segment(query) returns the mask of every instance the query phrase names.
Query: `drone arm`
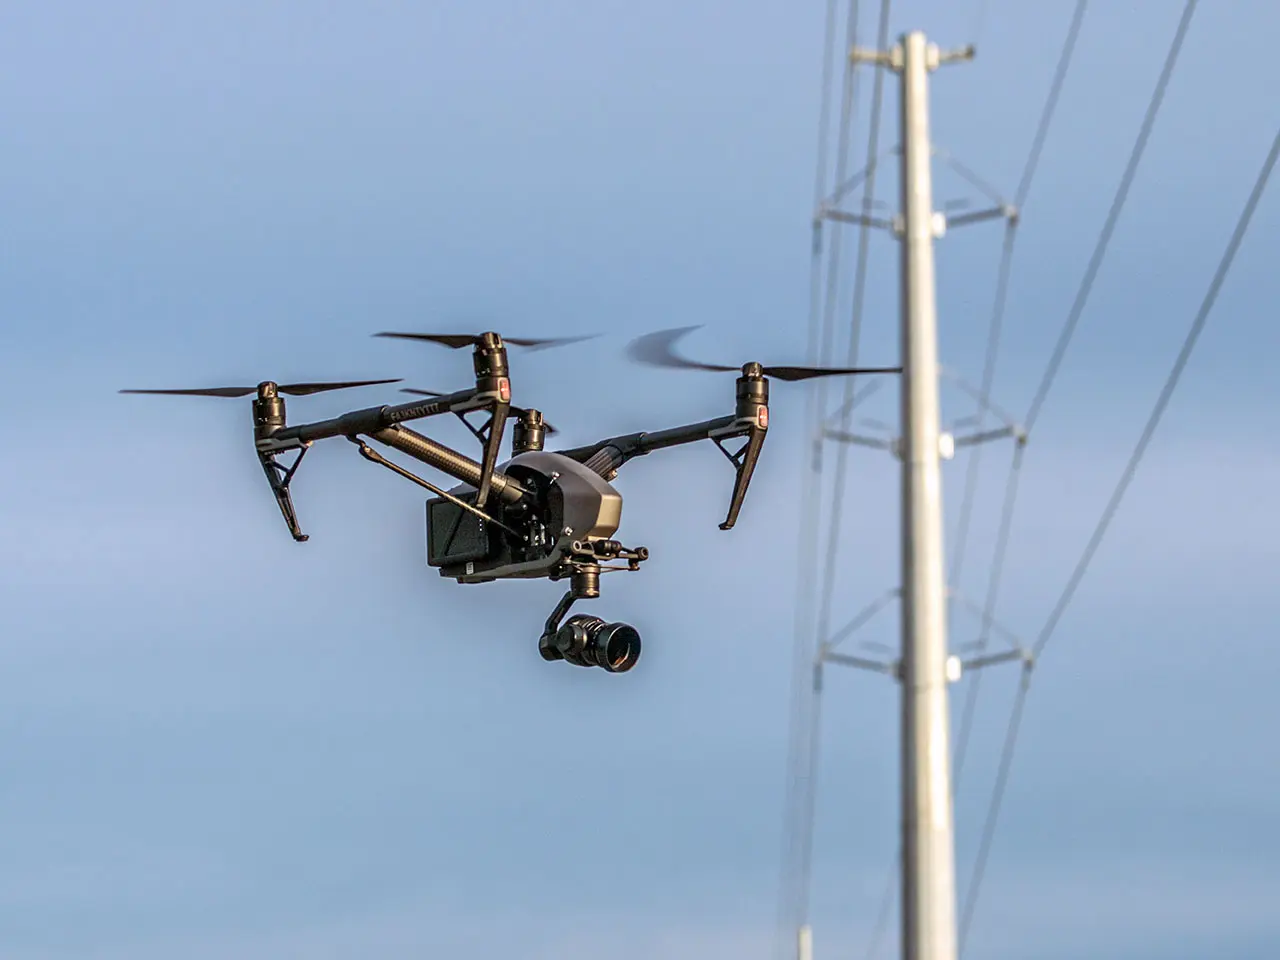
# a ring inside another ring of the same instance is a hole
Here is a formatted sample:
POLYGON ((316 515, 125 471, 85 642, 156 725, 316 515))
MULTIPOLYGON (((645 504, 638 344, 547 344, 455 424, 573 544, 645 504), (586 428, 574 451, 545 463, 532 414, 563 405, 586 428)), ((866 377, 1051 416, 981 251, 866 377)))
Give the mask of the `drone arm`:
POLYGON ((656 450, 712 438, 733 426, 737 417, 727 416, 694 424, 651 433, 643 433, 639 435, 640 454, 645 454, 656 450))
MULTIPOLYGON (((493 376, 490 371, 477 370, 477 388, 437 398, 428 402, 419 401, 383 408, 384 427, 443 413, 453 413, 458 415, 482 444, 482 461, 478 478, 474 483, 478 490, 476 508, 483 508, 493 487, 494 472, 504 432, 504 425, 510 410, 510 385, 505 375, 493 376), (465 414, 477 410, 488 410, 490 417, 488 423, 479 429, 466 421, 465 414)), ((372 435, 375 431, 361 431, 372 435)))
POLYGON ((735 525, 763 445, 767 424, 767 413, 762 417, 753 411, 751 417, 729 416, 653 433, 638 433, 609 439, 596 444, 561 452, 608 480, 630 459, 659 449, 707 439, 714 441, 736 469, 735 482, 726 519, 719 527, 727 531, 735 525), (724 441, 743 436, 747 436, 747 443, 735 454, 730 454, 723 446, 724 441))
POLYGON ((295 449, 318 440, 362 434, 369 435, 398 423, 458 411, 473 409, 486 405, 473 388, 426 401, 416 401, 400 405, 374 407, 348 413, 332 419, 273 430, 257 440, 259 451, 295 449))
POLYGON ((560 452, 565 456, 578 461, 607 480, 611 480, 621 466, 630 459, 663 448, 706 439, 712 439, 736 469, 735 483, 727 516, 719 528, 727 531, 735 525, 762 449, 768 426, 768 386, 765 377, 745 374, 737 380, 735 414, 654 433, 637 433, 609 439, 593 445, 560 452), (723 445, 724 440, 746 436, 748 441, 732 455, 723 445))
MULTIPOLYGON (((274 430, 257 441, 260 454, 303 447, 317 440, 364 435, 382 439, 381 434, 396 437, 402 423, 448 413, 461 414, 480 409, 488 409, 492 416, 486 433, 479 435, 484 445, 483 464, 478 464, 411 431, 405 433, 433 446, 429 455, 440 462, 424 461, 478 488, 477 506, 482 508, 489 493, 498 483, 494 470, 502 437, 502 427, 509 409, 510 389, 504 378, 500 383, 490 384, 427 400, 418 400, 399 405, 368 408, 325 421, 274 430)), ((423 459, 411 450, 405 450, 411 455, 423 459)))
POLYGON ((737 417, 729 416, 655 432, 641 432, 610 438, 590 445, 558 452, 562 455, 577 461, 605 478, 610 478, 627 461, 659 449, 709 439, 733 425, 737 417))
MULTIPOLYGON (((385 445, 401 451, 434 468, 478 489, 484 472, 481 464, 404 426, 393 425, 368 433, 376 440, 385 445)), ((528 493, 514 478, 494 471, 491 475, 490 490, 507 503, 515 503, 528 493)))
POLYGON ((713 440, 737 470, 727 518, 719 527, 727 531, 735 525, 762 449, 767 427, 767 414, 757 412, 768 408, 761 406, 751 410, 749 416, 735 415, 652 433, 637 433, 613 438, 591 445, 561 452, 561 454, 579 462, 607 480, 612 479, 618 469, 630 459, 659 449, 707 439, 713 440), (722 446, 725 440, 747 436, 747 443, 735 454, 731 454, 722 446))

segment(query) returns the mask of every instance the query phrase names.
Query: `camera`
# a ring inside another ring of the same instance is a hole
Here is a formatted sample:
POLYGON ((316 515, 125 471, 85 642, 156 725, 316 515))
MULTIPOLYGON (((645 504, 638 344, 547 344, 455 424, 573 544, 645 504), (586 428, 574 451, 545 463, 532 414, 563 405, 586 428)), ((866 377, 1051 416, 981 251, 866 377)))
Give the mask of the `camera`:
POLYGON ((598 666, 613 674, 631 670, 638 661, 641 650, 641 639, 637 630, 628 624, 619 622, 608 623, 598 617, 580 614, 570 617, 551 637, 545 637, 539 646, 541 655, 547 660, 563 659, 572 664, 584 667, 598 666))

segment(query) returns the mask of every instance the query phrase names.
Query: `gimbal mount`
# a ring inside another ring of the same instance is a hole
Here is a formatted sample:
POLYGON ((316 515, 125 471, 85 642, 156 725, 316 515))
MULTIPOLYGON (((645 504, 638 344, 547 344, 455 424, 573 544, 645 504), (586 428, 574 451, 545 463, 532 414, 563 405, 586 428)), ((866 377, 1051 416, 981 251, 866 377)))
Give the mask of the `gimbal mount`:
MULTIPOLYGON (((607 623, 601 618, 588 615, 574 615, 562 627, 560 622, 577 599, 595 599, 600 596, 599 578, 602 568, 597 564, 585 562, 576 566, 571 575, 571 586, 548 618, 538 645, 540 655, 547 661, 565 660, 577 666, 599 666, 610 672, 624 672, 634 666, 640 656, 641 640, 638 631, 627 623, 607 623)), ((608 541, 610 550, 615 556, 624 555, 629 565, 623 569, 638 570, 640 562, 648 557, 647 548, 626 551, 614 541, 608 541)))

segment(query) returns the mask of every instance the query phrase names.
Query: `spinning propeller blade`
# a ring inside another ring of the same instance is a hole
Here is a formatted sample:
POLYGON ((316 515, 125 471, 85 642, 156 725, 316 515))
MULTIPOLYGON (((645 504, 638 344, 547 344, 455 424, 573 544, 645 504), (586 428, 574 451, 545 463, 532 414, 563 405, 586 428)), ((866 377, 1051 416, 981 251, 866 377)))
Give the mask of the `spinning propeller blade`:
MULTIPOLYGON (((431 397, 440 397, 446 395, 439 392, 408 388, 402 388, 401 392, 415 395, 431 397)), ((509 409, 508 418, 520 418, 525 412, 525 408, 511 406, 509 409)), ((549 423, 544 420, 543 425, 546 435, 553 435, 559 432, 549 423)))
MULTIPOLYGON (((393 332, 379 332, 374 337, 395 338, 431 342, 454 349, 459 349, 473 346, 480 342, 480 335, 458 334, 436 334, 393 332)), ((505 343, 528 348, 533 350, 565 345, 594 338, 596 335, 561 338, 537 339, 510 337, 501 337, 505 343)))
MULTIPOLYGON (((230 387, 179 389, 129 389, 119 390, 121 394, 176 395, 233 398, 248 396, 257 393, 258 386, 250 387, 230 387)), ((376 380, 336 382, 313 382, 277 385, 278 393, 294 396, 305 396, 327 391, 400 382, 402 378, 376 380)))
MULTIPOLYGON (((654 332, 640 337, 630 343, 627 348, 627 355, 635 362, 666 368, 689 369, 723 372, 739 372, 742 367, 706 364, 686 359, 675 352, 673 346, 677 340, 698 328, 694 326, 654 332)), ((785 381, 797 381, 825 376, 882 373, 901 373, 902 367, 833 368, 800 366, 763 366, 761 372, 766 376, 785 381)))

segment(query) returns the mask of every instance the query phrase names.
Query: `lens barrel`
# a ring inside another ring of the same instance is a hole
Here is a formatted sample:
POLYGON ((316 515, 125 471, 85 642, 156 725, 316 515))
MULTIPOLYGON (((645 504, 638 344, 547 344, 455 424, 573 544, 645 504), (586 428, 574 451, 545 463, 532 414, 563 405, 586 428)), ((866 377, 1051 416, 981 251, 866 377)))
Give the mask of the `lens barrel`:
POLYGON ((569 618, 555 634, 554 645, 566 661, 584 667, 598 666, 612 673, 626 672, 637 664, 641 650, 641 639, 637 629, 627 624, 618 622, 608 623, 597 617, 579 614, 569 618))

